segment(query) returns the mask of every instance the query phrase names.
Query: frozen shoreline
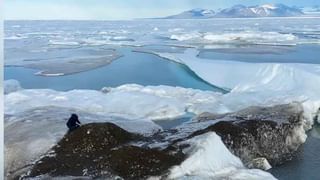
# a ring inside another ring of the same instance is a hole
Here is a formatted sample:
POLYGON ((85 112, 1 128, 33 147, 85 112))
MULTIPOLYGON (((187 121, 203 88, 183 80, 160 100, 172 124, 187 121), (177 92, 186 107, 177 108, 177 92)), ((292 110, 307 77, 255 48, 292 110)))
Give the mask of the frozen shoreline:
MULTIPOLYGON (((103 92, 92 90, 77 90, 62 92, 46 89, 22 89, 16 81, 6 81, 5 86, 11 89, 5 96, 5 115, 6 113, 5 127, 8 128, 18 129, 23 127, 26 137, 30 138, 28 142, 41 142, 37 135, 33 136, 29 134, 31 129, 42 129, 47 126, 48 117, 52 127, 46 138, 52 139, 48 145, 43 144, 38 147, 39 151, 29 157, 25 157, 25 161, 36 158, 40 155, 44 153, 55 143, 61 138, 65 131, 64 122, 56 121, 56 114, 60 113, 60 117, 66 117, 73 111, 79 112, 86 122, 90 122, 90 119, 99 119, 103 122, 106 119, 113 119, 124 118, 123 127, 132 132, 149 133, 155 132, 162 129, 150 120, 163 120, 178 118, 188 113, 193 113, 197 115, 207 112, 218 114, 232 112, 254 105, 269 106, 297 101, 304 101, 305 97, 282 96, 275 99, 268 94, 257 96, 253 92, 239 91, 232 91, 228 94, 175 87, 163 86, 155 86, 125 85, 115 88, 104 88, 103 92), (145 129, 141 129, 139 124, 148 122, 150 125, 144 125, 145 129), (49 109, 54 109, 51 113, 49 109)), ((316 112, 317 102, 306 101, 302 104, 305 112, 304 116, 305 122, 304 126, 306 130, 311 127, 312 119, 316 112)), ((18 146, 11 147, 6 144, 7 152, 12 148, 19 149, 19 144, 25 147, 26 143, 14 143, 18 146)), ((20 141, 9 134, 7 135, 13 138, 7 143, 20 141)), ((31 149, 38 144, 27 143, 31 149)), ((121 125, 121 121, 115 123, 121 125)), ((5 154, 12 156, 12 153, 5 154)), ((16 152, 14 154, 18 155, 20 153, 16 152)), ((9 158, 15 159, 15 156, 9 158)))

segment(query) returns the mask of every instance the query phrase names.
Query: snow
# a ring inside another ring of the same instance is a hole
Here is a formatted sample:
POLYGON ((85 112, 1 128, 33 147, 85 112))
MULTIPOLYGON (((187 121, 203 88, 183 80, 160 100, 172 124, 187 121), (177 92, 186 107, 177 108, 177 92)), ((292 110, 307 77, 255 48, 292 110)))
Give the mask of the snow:
POLYGON ((219 136, 215 132, 211 132, 206 134, 197 136, 182 143, 191 144, 191 146, 185 151, 189 156, 181 165, 173 167, 170 172, 169 179, 187 179, 191 177, 198 177, 195 179, 228 179, 232 180, 239 179, 259 179, 263 180, 267 179, 271 180, 275 179, 272 175, 268 173, 261 170, 253 169, 246 169, 239 158, 233 155, 226 147, 219 136))
POLYGON ((263 5, 260 6, 267 9, 276 9, 277 7, 275 5, 271 4, 265 4, 263 5))

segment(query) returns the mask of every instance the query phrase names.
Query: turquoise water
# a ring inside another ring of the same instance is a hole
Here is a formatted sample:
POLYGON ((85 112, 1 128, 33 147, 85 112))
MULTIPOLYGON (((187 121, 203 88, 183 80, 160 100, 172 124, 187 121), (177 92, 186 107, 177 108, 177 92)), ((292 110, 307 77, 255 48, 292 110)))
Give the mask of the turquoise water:
POLYGON ((29 69, 21 67, 4 67, 5 79, 14 79, 18 80, 23 88, 47 88, 64 91, 74 89, 92 89, 99 90, 103 87, 114 87, 129 83, 133 83, 143 85, 165 85, 199 89, 204 90, 221 91, 221 90, 203 81, 193 73, 185 66, 172 62, 164 60, 161 58, 151 54, 140 53, 131 51, 131 48, 122 48, 117 50, 124 55, 110 64, 93 70, 69 75, 54 77, 47 77, 34 75, 38 70, 29 69))

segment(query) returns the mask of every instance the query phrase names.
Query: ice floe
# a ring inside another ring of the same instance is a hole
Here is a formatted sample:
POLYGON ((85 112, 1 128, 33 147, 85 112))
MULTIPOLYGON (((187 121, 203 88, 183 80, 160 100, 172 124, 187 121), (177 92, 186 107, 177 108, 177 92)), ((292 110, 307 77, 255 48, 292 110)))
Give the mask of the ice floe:
POLYGON ((292 34, 281 34, 277 32, 263 32, 245 31, 241 31, 243 32, 217 33, 213 33, 209 32, 201 33, 193 32, 177 34, 171 35, 170 39, 181 41, 187 41, 190 43, 213 44, 225 44, 229 43, 246 44, 259 44, 282 45, 295 45, 298 39, 297 37, 292 34))

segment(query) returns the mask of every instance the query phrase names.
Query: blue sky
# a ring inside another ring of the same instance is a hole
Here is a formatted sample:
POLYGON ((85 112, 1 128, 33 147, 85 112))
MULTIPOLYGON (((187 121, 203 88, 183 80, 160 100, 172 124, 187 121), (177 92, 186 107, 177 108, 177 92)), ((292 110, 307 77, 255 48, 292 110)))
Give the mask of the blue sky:
POLYGON ((175 14, 188 9, 197 8, 201 8, 216 9, 229 7, 236 4, 253 5, 268 3, 281 3, 289 5, 304 6, 320 5, 320 0, 8 0, 4 2, 4 15, 5 19, 86 19, 109 20, 129 19, 149 17, 160 17, 175 14))

